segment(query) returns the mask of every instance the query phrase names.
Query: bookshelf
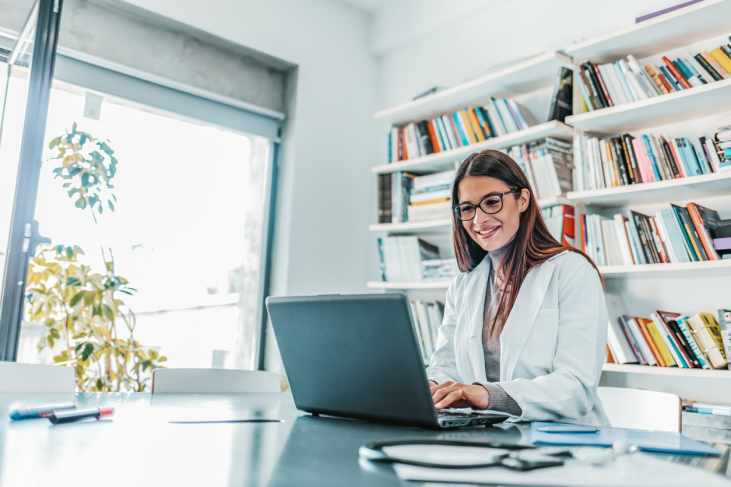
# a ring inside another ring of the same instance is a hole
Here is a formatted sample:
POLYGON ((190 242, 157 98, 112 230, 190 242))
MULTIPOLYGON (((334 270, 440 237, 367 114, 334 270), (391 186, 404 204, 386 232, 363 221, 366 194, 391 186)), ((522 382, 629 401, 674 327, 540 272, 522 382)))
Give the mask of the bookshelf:
POLYGON ((373 289, 396 290, 446 290, 451 283, 451 281, 431 282, 414 282, 410 283, 402 282, 368 281, 367 284, 367 288, 373 289))
POLYGON ((640 374, 690 378, 704 378, 731 379, 731 370, 721 369, 683 369, 676 367, 663 367, 642 365, 630 364, 625 364, 605 363, 602 368, 606 372, 615 372, 629 374, 640 374))
POLYGON ((731 110, 731 78, 721 81, 640 101, 570 116, 566 118, 566 123, 577 129, 605 134, 611 134, 642 129, 704 117, 731 110))
MULTIPOLYGON (((667 53, 684 47, 695 53, 694 44, 731 34, 731 0, 705 0, 699 3, 617 31, 571 45, 560 51, 553 51, 415 101, 410 101, 376 113, 375 118, 395 125, 440 115, 483 101, 486 97, 509 97, 550 86, 560 66, 573 66, 588 60, 597 63, 611 62, 632 54, 640 61, 667 53)), ((543 123, 522 131, 453 150, 391 164, 376 165, 371 171, 376 174, 406 171, 422 174, 453 168, 456 161, 483 149, 503 149, 545 137, 554 137, 566 140, 585 132, 605 135, 647 130, 656 133, 657 127, 668 128, 671 137, 680 137, 683 131, 701 133, 708 130, 710 117, 731 110, 731 79, 618 106, 568 116, 565 123, 553 122, 543 123)), ((727 290, 731 284, 731 260, 627 266, 602 266, 598 269, 606 280, 608 292, 623 295, 630 311, 646 317, 654 309, 670 309, 691 314, 731 307, 727 290)), ((723 219, 731 216, 731 171, 692 177, 604 189, 569 192, 565 197, 538 201, 541 207, 563 204, 573 205, 577 213, 596 212, 606 216, 631 209, 650 214, 673 203, 682 204, 693 201, 718 209, 723 219)), ((603 385, 649 389, 668 392, 699 400, 731 403, 731 370, 710 370, 611 364, 603 364, 603 385)), ((370 225, 370 231, 388 234, 450 234, 451 220, 370 225)), ((367 283, 367 288, 434 296, 441 300, 450 283, 399 283, 372 281, 367 283)), ((581 99, 579 90, 575 89, 574 108, 581 99)))
MULTIPOLYGON (((394 223, 371 224, 368 229, 373 232, 383 232, 394 235, 399 234, 424 233, 447 233, 451 231, 452 219, 439 219, 441 220, 394 223)), ((574 203, 566 197, 557 196, 551 198, 539 199, 537 202, 540 207, 544 208, 560 204, 570 205, 574 203)))
POLYGON ((368 230, 375 232, 385 232, 389 234, 407 234, 416 232, 423 233, 445 233, 451 230, 452 219, 439 219, 441 220, 397 223, 371 224, 368 230))
POLYGON ((731 191, 731 171, 708 174, 685 178, 609 188, 593 190, 569 192, 567 196, 568 200, 578 203, 606 206, 623 206, 661 202, 690 200, 699 197, 703 198, 728 195, 731 191))
POLYGON ((395 125, 401 124, 424 118, 430 118, 463 108, 471 103, 473 104, 491 97, 511 97, 517 94, 536 90, 553 85, 559 66, 572 67, 573 63, 571 58, 557 51, 550 51, 534 58, 516 64, 467 82, 438 92, 423 98, 411 101, 377 112, 374 116, 395 125))
POLYGON ((376 166, 372 168, 372 173, 387 173, 401 171, 426 172, 435 172, 441 170, 454 169, 454 161, 463 159, 470 154, 488 149, 503 149, 546 137, 553 137, 570 141, 573 135, 573 128, 559 121, 552 121, 536 125, 527 129, 507 135, 486 140, 482 142, 454 149, 394 163, 376 166))
POLYGON ((564 52, 575 60, 590 59, 594 62, 601 63, 612 61, 631 52, 638 59, 658 53, 685 46, 729 32, 729 19, 731 19, 731 3, 725 0, 705 0, 698 4, 683 8, 602 36, 574 44, 564 49, 564 52))
POLYGON ((599 266, 599 270, 605 279, 635 278, 660 278, 664 279, 673 278, 681 278, 725 276, 731 276, 731 259, 724 259, 726 260, 680 263, 649 264, 628 266, 599 266))

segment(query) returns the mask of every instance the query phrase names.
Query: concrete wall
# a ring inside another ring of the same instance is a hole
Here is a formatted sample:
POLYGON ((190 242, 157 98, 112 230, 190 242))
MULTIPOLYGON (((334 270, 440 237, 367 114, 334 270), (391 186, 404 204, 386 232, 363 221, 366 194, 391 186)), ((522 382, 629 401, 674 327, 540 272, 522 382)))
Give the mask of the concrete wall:
POLYGON ((273 261, 272 295, 290 295, 364 292, 370 264, 368 222, 375 218, 376 180, 368 170, 376 161, 373 114, 376 108, 377 64, 367 45, 367 16, 340 4, 326 0, 248 0, 222 0, 215 2, 180 2, 176 0, 129 0, 132 4, 297 65, 297 83, 287 111, 288 116, 280 160, 280 179, 273 261))

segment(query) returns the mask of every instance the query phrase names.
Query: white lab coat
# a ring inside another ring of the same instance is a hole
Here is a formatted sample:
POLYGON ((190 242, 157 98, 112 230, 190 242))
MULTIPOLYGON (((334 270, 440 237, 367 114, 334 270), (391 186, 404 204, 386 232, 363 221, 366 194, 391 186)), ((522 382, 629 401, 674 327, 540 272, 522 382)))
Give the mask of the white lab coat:
MULTIPOLYGON (((501 335, 500 378, 499 384, 521 407, 522 415, 513 421, 551 421, 610 426, 597 395, 597 389, 604 360, 607 340, 608 319, 603 290, 597 273, 586 259, 577 253, 567 251, 557 255, 533 269, 527 274, 501 335)), ((436 349, 431 358, 427 373, 428 378, 437 382, 453 381, 462 383, 487 382, 482 337, 485 295, 491 266, 491 259, 487 256, 472 272, 459 274, 448 289, 443 322, 439 329, 436 349)))

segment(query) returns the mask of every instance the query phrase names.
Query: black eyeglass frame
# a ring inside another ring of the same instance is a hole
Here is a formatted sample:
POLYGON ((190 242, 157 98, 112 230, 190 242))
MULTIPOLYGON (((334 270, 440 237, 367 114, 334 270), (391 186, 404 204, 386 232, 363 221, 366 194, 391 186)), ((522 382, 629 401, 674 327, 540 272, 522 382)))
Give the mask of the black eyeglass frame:
MULTIPOLYGON (((501 193, 489 194, 482 198, 476 207, 480 209, 484 214, 491 215, 499 213, 503 208, 504 201, 503 200, 504 195, 514 193, 518 193, 522 191, 521 187, 512 190, 501 193), (487 199, 495 196, 499 196, 501 204, 500 205, 500 209, 494 212, 489 213, 481 206, 483 202, 487 199)), ((463 204, 453 205, 452 209, 456 217, 461 221, 468 221, 473 220, 476 216, 477 212, 476 209, 474 215, 470 218, 461 218, 458 212, 458 208, 465 203, 461 203, 463 204)))

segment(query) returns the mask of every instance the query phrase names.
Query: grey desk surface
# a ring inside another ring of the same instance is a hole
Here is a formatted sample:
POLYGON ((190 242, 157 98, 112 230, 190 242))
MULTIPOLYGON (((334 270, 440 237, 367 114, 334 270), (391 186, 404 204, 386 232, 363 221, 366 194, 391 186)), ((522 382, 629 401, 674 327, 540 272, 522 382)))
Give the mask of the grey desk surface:
MULTIPOLYGON (((435 437, 529 443, 529 425, 500 425, 490 428, 471 428, 440 432, 408 427, 388 426, 353 420, 310 416, 297 411, 289 394, 222 394, 218 395, 113 393, 48 394, 2 393, 0 400, 0 485, 5 486, 125 485, 276 486, 403 486, 388 467, 374 467, 358 460, 358 446, 371 441, 402 437, 435 437), (110 420, 82 422, 54 426, 46 419, 11 422, 7 414, 17 407, 73 401, 81 408, 114 406, 117 414, 110 420), (283 419, 280 423, 170 424, 176 420, 230 419, 269 418, 283 419)), ((730 450, 722 445, 726 453, 720 460, 688 457, 665 457, 670 461, 687 463, 711 470, 726 472, 730 450)))

